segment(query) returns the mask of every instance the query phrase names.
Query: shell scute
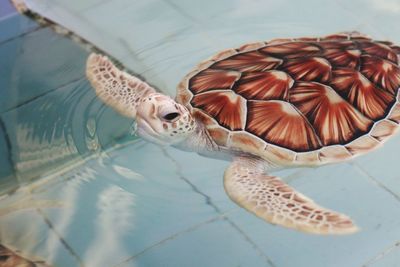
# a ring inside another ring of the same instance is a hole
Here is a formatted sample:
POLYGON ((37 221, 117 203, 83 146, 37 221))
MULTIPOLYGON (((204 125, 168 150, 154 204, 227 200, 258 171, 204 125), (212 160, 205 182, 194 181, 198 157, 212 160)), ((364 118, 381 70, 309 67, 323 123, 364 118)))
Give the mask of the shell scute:
POLYGON ((338 40, 349 40, 350 38, 349 34, 347 33, 336 33, 338 34, 334 34, 326 36, 322 38, 321 37, 321 41, 333 40, 337 41, 338 40))
POLYGON ((283 149, 278 146, 272 145, 267 145, 264 150, 269 155, 268 158, 272 158, 274 160, 278 162, 294 162, 296 157, 296 153, 288 149, 283 149))
POLYGON ((334 145, 330 146, 324 147, 320 150, 319 157, 322 163, 328 161, 329 163, 333 159, 336 161, 340 161, 351 158, 352 154, 343 146, 339 145, 334 145))
POLYGON ((388 120, 389 119, 399 124, 400 124, 400 103, 395 103, 397 104, 393 107, 388 116, 388 120))
POLYGON ((294 39, 286 38, 278 38, 271 40, 266 43, 268 45, 273 45, 285 43, 292 42, 293 40, 294 39))
POLYGON ((319 141, 312 128, 303 116, 289 103, 282 101, 248 101, 248 109, 246 130, 251 133, 270 143, 278 145, 297 151, 306 151, 316 149, 320 147, 319 141))
POLYGON ((323 85, 318 83, 304 82, 299 82, 292 88, 290 95, 290 102, 307 117, 324 145, 330 145, 346 143, 358 136, 367 132, 372 125, 372 121, 365 117, 355 109, 329 86, 323 85))
POLYGON ((359 72, 352 69, 341 69, 333 71, 332 87, 358 110, 364 115, 371 119, 376 120, 382 118, 387 112, 387 110, 395 100, 394 96, 387 92, 377 87, 363 75, 359 72))
POLYGON ((261 52, 270 55, 278 57, 293 58, 309 56, 320 54, 321 48, 311 43, 305 42, 289 42, 277 44, 268 45, 265 47, 258 50, 261 52))
POLYGON ((236 55, 237 53, 238 52, 234 49, 226 49, 222 51, 221 51, 215 55, 211 58, 211 61, 219 61, 229 57, 233 55, 236 55))
POLYGON ((301 164, 312 166, 320 164, 321 160, 320 159, 319 152, 314 150, 314 151, 298 153, 296 155, 295 161, 301 164))
POLYGON ((295 38, 294 41, 298 41, 311 42, 318 42, 320 38, 316 37, 302 37, 298 38, 295 38))
POLYGON ((287 71, 294 79, 304 81, 308 81, 327 82, 330 80, 331 72, 331 65, 326 59, 319 57, 309 57, 307 58, 300 58, 289 60, 283 65, 280 69, 287 71))
POLYGON ((346 145, 345 146, 349 152, 353 155, 357 155, 360 154, 365 153, 374 149, 381 144, 378 140, 368 135, 364 135, 346 145))
POLYGON ((243 45, 236 50, 240 53, 242 53, 256 50, 265 46, 267 44, 264 42, 253 42, 255 43, 250 43, 243 45))
POLYGON ((380 86, 382 88, 394 95, 396 94, 400 85, 400 68, 395 64, 387 60, 373 56, 365 55, 360 58, 362 59, 361 72, 364 75, 369 79, 380 86))
POLYGON ((390 45, 390 47, 398 56, 400 53, 400 46, 394 45, 390 45))
POLYGON ((246 110, 246 104, 244 99, 238 95, 231 91, 211 91, 200 94, 194 96, 191 101, 192 105, 197 108, 204 110, 208 114, 214 118, 223 126, 231 130, 243 130, 245 126, 246 110))
POLYGON ((227 146, 227 142, 229 137, 230 132, 227 129, 218 127, 219 128, 210 128, 209 127, 208 132, 210 136, 218 145, 223 146, 227 146))
POLYGON ((372 41, 372 38, 369 36, 361 33, 357 31, 353 31, 348 33, 351 40, 358 41, 372 41))
POLYGON ((213 66, 214 69, 219 69, 232 70, 244 72, 253 72, 257 71, 257 72, 270 70, 274 69, 282 63, 282 60, 277 58, 271 57, 267 57, 259 52, 257 51, 251 51, 249 52, 243 53, 233 56, 228 59, 222 61, 216 62, 213 66))
POLYGON ((372 54, 376 56, 381 58, 386 59, 396 64, 398 63, 397 54, 387 45, 382 43, 372 42, 359 42, 359 46, 361 47, 361 50, 368 54, 372 54))
POLYGON ((250 153, 257 154, 261 152, 259 151, 264 149, 265 143, 262 139, 255 138, 248 133, 246 132, 233 132, 231 135, 230 142, 231 146, 235 149, 241 150, 244 151, 249 151, 250 153))
POLYGON ((382 142, 386 141, 388 137, 392 136, 398 129, 399 128, 397 123, 387 120, 382 120, 376 123, 371 131, 371 136, 382 142))
POLYGON ((323 54, 329 61, 332 66, 338 68, 342 67, 356 69, 359 65, 361 53, 361 51, 356 49, 346 49, 348 50, 340 49, 336 49, 332 48, 334 49, 329 49, 325 50, 324 54, 323 54))
POLYGON ((220 144, 230 148, 256 154, 267 159, 272 158, 279 163, 315 165, 328 162, 346 159, 370 151, 394 134, 400 124, 400 69, 398 65, 400 52, 400 46, 384 41, 375 41, 368 37, 356 32, 347 32, 319 38, 276 39, 268 42, 259 42, 247 44, 235 49, 228 49, 204 62, 179 85, 177 98, 190 109, 202 111, 201 120, 210 132, 210 136, 220 144), (208 116, 209 120, 202 118, 208 116))
POLYGON ((322 41, 318 43, 318 47, 319 46, 324 49, 337 49, 344 50, 357 49, 357 45, 352 41, 340 41, 340 42, 332 40, 320 40, 322 41))
POLYGON ((242 96, 247 99, 254 100, 287 100, 288 98, 290 88, 294 82, 292 78, 286 73, 281 71, 270 71, 268 72, 262 72, 244 73, 234 89, 234 91, 242 96))
POLYGON ((231 89, 235 82, 240 77, 240 73, 232 71, 217 70, 211 69, 206 69, 193 77, 193 79, 189 82, 191 83, 189 86, 192 92, 196 94, 211 90, 227 89, 231 89))

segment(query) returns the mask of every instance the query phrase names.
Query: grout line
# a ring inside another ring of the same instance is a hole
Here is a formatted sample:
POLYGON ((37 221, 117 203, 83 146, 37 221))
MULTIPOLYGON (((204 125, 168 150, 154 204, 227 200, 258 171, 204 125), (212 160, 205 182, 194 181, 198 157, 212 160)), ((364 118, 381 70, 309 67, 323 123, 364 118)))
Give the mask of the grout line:
POLYGON ((205 198, 206 202, 206 205, 208 205, 212 207, 217 213, 221 214, 222 212, 212 201, 210 197, 197 188, 193 183, 182 174, 182 170, 178 162, 168 153, 164 147, 161 147, 161 149, 165 157, 166 157, 171 161, 172 161, 176 168, 176 173, 179 178, 185 182, 191 187, 193 191, 201 195, 205 198))
POLYGON ((169 0, 164 0, 164 2, 177 12, 187 19, 194 22, 195 23, 199 25, 202 23, 197 19, 186 12, 177 5, 169 0))
MULTIPOLYGON (((216 204, 214 204, 209 196, 200 190, 187 178, 183 175, 181 166, 180 166, 179 162, 174 159, 166 150, 165 148, 161 148, 164 155, 168 158, 175 164, 176 168, 176 173, 178 177, 191 186, 193 191, 203 196, 206 200, 206 204, 212 207, 217 213, 221 215, 223 214, 216 204)), ((268 266, 275 267, 277 266, 273 263, 273 262, 244 231, 233 221, 228 217, 225 217, 224 220, 226 220, 247 242, 251 244, 251 245, 266 262, 268 266)))
POLYGON ((73 249, 55 228, 50 220, 39 207, 37 210, 39 214, 40 214, 44 221, 48 226, 54 233, 59 239, 60 242, 71 255, 78 262, 80 267, 84 267, 83 261, 82 260, 73 249))
POLYGON ((120 262, 113 266, 114 267, 118 267, 125 266, 127 263, 143 254, 152 249, 158 247, 167 242, 175 239, 184 234, 192 232, 203 226, 217 221, 221 219, 225 219, 227 214, 228 214, 233 211, 229 211, 229 212, 219 214, 218 216, 211 218, 200 223, 192 226, 182 231, 176 233, 166 238, 165 238, 154 244, 149 246, 141 251, 126 259, 120 262))
POLYGON ((17 15, 21 15, 15 10, 13 11, 15 12, 9 13, 6 15, 2 17, 0 17, 0 23, 2 23, 2 22, 11 18, 17 15))
POLYGON ((36 26, 35 26, 31 29, 18 35, 7 39, 0 42, 0 46, 7 43, 17 39, 25 36, 40 30, 43 29, 47 28, 49 27, 45 27, 38 25, 36 26))
POLYGON ((365 267, 369 266, 374 263, 382 259, 386 256, 392 252, 396 249, 400 248, 400 241, 397 241, 397 242, 383 251, 373 258, 369 260, 360 267, 365 267))
POLYGON ((35 96, 21 103, 17 104, 17 105, 0 112, 0 115, 11 111, 15 109, 17 109, 38 99, 47 95, 58 90, 59 90, 79 81, 84 80, 86 79, 85 75, 83 75, 58 86, 58 87, 51 89, 45 92, 35 96))
POLYGON ((2 118, 0 116, 0 127, 4 133, 4 135, 6 146, 8 150, 8 154, 6 157, 11 167, 12 175, 13 176, 17 178, 16 173, 15 165, 12 158, 12 143, 10 139, 10 137, 7 131, 7 129, 4 122, 2 118))
MULTIPOLYGON (((25 5, 26 10, 21 10, 22 14, 30 18, 43 27, 48 27, 56 33, 61 35, 67 38, 81 46, 82 48, 90 53, 100 53, 107 56, 115 65, 122 68, 122 70, 141 79, 145 81, 145 79, 139 75, 126 68, 117 58, 108 53, 104 50, 85 38, 79 34, 69 29, 62 24, 60 24, 52 19, 38 13, 34 10, 30 9, 25 5)), ((85 18, 79 16, 79 13, 77 17, 84 21, 89 23, 87 24, 94 26, 88 22, 85 18)), ((69 11, 67 7, 61 5, 61 7, 69 11)), ((26 0, 19 0, 23 3, 26 0)))
MULTIPOLYGON (((44 184, 53 183, 63 183, 65 180, 58 181, 57 179, 78 168, 84 165, 92 160, 101 160, 102 156, 99 154, 107 154, 126 147, 130 145, 134 145, 139 141, 134 140, 132 141, 128 141, 124 143, 119 143, 110 148, 106 148, 99 153, 93 153, 86 155, 79 155, 82 156, 77 158, 69 161, 55 169, 53 169, 53 172, 47 174, 43 177, 37 177, 30 180, 35 182, 29 182, 29 187, 31 187, 31 191, 39 187, 43 187, 44 184)), ((26 186, 26 184, 21 184, 18 186, 22 187, 26 186)))
POLYGON ((353 166, 357 171, 365 176, 378 186, 380 187, 395 198, 398 201, 400 201, 400 196, 394 192, 385 185, 371 175, 364 169, 358 164, 353 162, 349 162, 349 165, 353 166))
MULTIPOLYGON (((187 12, 174 3, 169 0, 164 0, 164 2, 168 4, 171 7, 177 12, 187 19, 193 22, 195 26, 199 26, 202 30, 200 31, 205 38, 205 39, 209 40, 211 44, 212 44, 215 46, 215 44, 219 42, 214 40, 216 39, 209 35, 209 33, 203 31, 205 27, 205 25, 203 21, 196 18, 190 15, 191 14, 187 12)), ((222 40, 221 38, 220 41, 222 40)))

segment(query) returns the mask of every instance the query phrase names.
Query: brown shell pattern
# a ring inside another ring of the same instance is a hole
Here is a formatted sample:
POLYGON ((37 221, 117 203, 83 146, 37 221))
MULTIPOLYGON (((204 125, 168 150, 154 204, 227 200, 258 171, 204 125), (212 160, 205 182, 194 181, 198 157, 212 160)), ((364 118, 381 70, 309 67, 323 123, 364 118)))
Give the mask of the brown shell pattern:
POLYGON ((300 38, 293 40, 274 40, 264 45, 257 44, 251 49, 239 49, 236 54, 220 59, 214 58, 215 62, 205 69, 200 71, 189 79, 189 89, 193 95, 190 102, 192 107, 200 109, 213 118, 223 127, 231 131, 245 131, 267 142, 298 152, 312 151, 329 145, 345 145, 370 132, 371 138, 387 124, 391 126, 399 123, 400 113, 396 99, 400 85, 400 75, 399 60, 400 48, 388 42, 375 41, 358 34, 338 34, 322 38, 300 38), (378 121, 384 119, 388 122, 384 125, 378 121))

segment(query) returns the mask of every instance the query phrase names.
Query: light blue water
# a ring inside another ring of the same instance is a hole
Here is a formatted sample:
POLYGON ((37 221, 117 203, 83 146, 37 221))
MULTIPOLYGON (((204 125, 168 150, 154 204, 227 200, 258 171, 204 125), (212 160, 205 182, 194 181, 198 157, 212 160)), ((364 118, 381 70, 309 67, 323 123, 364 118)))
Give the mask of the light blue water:
MULTIPOLYGON (((130 135, 131 121, 119 115, 98 100, 84 76, 84 63, 88 54, 79 45, 10 11, 0 22, 0 135, 1 163, 0 242, 19 251, 24 255, 38 257, 55 266, 111 267, 116 266, 258 266, 279 267, 304 266, 318 267, 400 266, 400 176, 398 169, 400 136, 393 138, 381 149, 351 162, 312 169, 285 170, 277 173, 292 185, 324 206, 346 213, 354 219, 362 230, 354 235, 337 237, 309 235, 270 225, 239 208, 229 200, 223 189, 222 176, 228 162, 205 158, 195 154, 156 146, 130 135)), ((103 1, 30 1, 31 7, 76 31, 122 61, 131 69, 165 92, 174 96, 176 83, 197 63, 222 49, 237 46, 249 41, 267 40, 272 38, 327 34, 345 30, 359 30, 379 39, 389 39, 400 44, 400 31, 397 26, 400 16, 400 2, 395 0, 375 1, 226 1, 103 1)))

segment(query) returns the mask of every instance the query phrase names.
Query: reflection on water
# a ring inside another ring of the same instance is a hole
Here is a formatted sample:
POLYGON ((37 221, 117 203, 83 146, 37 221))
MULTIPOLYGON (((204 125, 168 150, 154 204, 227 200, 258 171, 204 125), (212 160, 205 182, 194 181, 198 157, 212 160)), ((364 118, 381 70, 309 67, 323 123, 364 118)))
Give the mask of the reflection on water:
POLYGON ((100 148, 99 140, 97 135, 96 132, 96 122, 95 118, 88 118, 87 122, 86 123, 86 130, 85 135, 86 147, 87 147, 89 151, 93 151, 94 152, 99 150, 100 148))
POLYGON ((120 241, 125 234, 132 230, 135 222, 133 213, 135 206, 134 195, 116 186, 111 186, 101 191, 97 203, 97 208, 98 212, 94 222, 95 232, 94 230, 95 237, 85 253, 84 258, 85 265, 94 267, 99 266, 111 266, 115 263, 115 259, 119 259, 127 256, 129 251, 122 245, 120 241))
MULTIPOLYGON (((8 196, 3 196, 0 211, 0 230, 1 242, 5 245, 16 247, 28 256, 41 256, 49 263, 58 263, 57 266, 109 266, 130 255, 121 241, 133 228, 135 224, 135 197, 133 193, 127 191, 109 180, 109 174, 101 175, 104 170, 98 159, 92 159, 87 161, 85 165, 75 166, 69 173, 53 175, 19 188, 16 192, 8 196)), ((139 175, 126 167, 117 166, 113 167, 124 174, 120 179, 138 179, 139 175)), ((116 173, 113 173, 113 180, 120 176, 116 173)))
POLYGON ((88 127, 95 127, 95 118, 89 118, 98 112, 98 110, 93 110, 93 96, 88 89, 85 82, 82 80, 66 88, 60 88, 35 101, 29 103, 16 110, 10 111, 6 119, 8 123, 14 126, 11 130, 13 132, 12 141, 14 150, 13 154, 16 170, 20 177, 25 180, 30 178, 34 178, 42 174, 44 169, 51 169, 75 159, 79 159, 88 152, 99 148, 98 137, 93 129, 85 131, 81 124, 84 124, 87 118, 88 127))
POLYGON ((128 179, 137 180, 138 180, 145 178, 140 174, 128 168, 122 167, 124 166, 119 166, 114 164, 112 167, 116 173, 128 179))
MULTIPOLYGON (((0 243, 8 247, 18 249, 26 259, 32 259, 37 257, 45 259, 48 264, 59 266, 107 266, 131 255, 120 243, 124 233, 131 230, 134 224, 135 197, 133 193, 127 191, 115 183, 118 179, 135 181, 141 179, 141 175, 120 164, 111 164, 106 150, 135 139, 128 134, 132 122, 119 116, 98 101, 85 78, 84 65, 87 54, 70 40, 45 29, 40 29, 11 41, 18 44, 19 50, 8 44, 0 44, 0 54, 14 54, 7 63, 13 75, 12 81, 1 80, 2 89, 6 90, 5 95, 12 95, 7 104, 7 109, 0 114, 0 120, 4 129, 1 133, 9 145, 4 156, 9 157, 16 179, 6 184, 3 180, 10 177, 0 177, 2 184, 0 200, 0 243), (44 40, 49 42, 50 49, 42 49, 44 40), (33 91, 38 93, 33 98, 25 93, 33 91), (28 55, 25 49, 29 51, 37 50, 34 56, 28 55), (24 72, 14 71, 23 66, 24 72), (31 67, 27 69, 24 65, 28 63, 31 67)), ((20 257, 9 257, 9 261, 22 263, 24 259, 20 257)))

